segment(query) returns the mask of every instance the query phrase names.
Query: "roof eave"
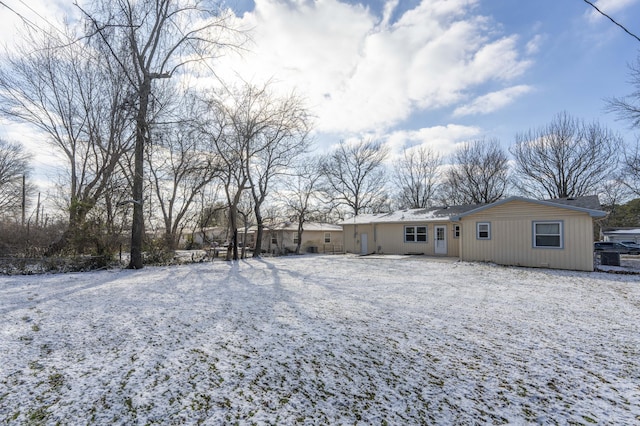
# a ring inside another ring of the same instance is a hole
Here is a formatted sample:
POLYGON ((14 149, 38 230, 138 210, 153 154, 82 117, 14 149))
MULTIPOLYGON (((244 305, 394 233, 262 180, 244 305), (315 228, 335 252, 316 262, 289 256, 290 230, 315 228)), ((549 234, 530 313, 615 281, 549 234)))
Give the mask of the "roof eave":
POLYGON ((530 199, 528 198, 516 196, 512 196, 505 199, 499 200, 493 203, 485 205, 461 214, 455 217, 456 222, 462 219, 461 218, 478 213, 485 210, 513 201, 521 201, 525 202, 570 210, 582 212, 589 214, 592 218, 602 218, 608 214, 604 211, 569 205, 565 204, 555 203, 551 201, 530 199))

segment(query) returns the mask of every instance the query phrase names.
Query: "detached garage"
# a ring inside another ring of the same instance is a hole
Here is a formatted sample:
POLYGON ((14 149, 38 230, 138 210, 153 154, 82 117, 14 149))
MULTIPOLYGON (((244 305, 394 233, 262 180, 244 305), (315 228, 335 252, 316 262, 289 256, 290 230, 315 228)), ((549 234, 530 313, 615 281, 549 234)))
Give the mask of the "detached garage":
POLYGON ((451 219, 460 223, 459 256, 462 261, 484 261, 507 265, 593 271, 593 219, 606 216, 605 212, 599 210, 600 206, 596 196, 543 201, 517 197, 512 197, 465 212, 451 219))

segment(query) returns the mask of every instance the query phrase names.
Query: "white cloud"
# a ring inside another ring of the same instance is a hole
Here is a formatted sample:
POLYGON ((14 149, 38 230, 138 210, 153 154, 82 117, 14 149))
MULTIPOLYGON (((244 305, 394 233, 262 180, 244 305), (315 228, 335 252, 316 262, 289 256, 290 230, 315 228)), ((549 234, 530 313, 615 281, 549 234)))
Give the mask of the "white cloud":
POLYGON ((412 131, 397 131, 393 132, 386 137, 387 144, 391 149, 392 155, 398 155, 403 149, 415 146, 422 145, 428 146, 436 152, 442 155, 448 155, 453 152, 457 144, 479 137, 483 131, 479 128, 474 126, 467 126, 452 124, 444 126, 437 126, 419 129, 412 131))
POLYGON ((257 0, 255 10, 242 16, 242 25, 254 28, 252 50, 239 59, 228 57, 217 69, 233 70, 249 81, 259 81, 274 77, 285 86, 294 87, 306 95, 317 118, 317 130, 321 132, 382 132, 407 119, 416 109, 425 110, 451 106, 462 100, 464 92, 490 81, 502 84, 520 76, 531 64, 520 56, 516 36, 490 37, 494 28, 488 18, 473 14, 477 0, 425 0, 393 21, 392 14, 397 13, 400 2, 393 0, 386 1, 383 17, 376 17, 365 7, 343 3, 337 0, 307 1, 257 0))
POLYGON ((388 26, 391 20, 392 16, 394 12, 398 6, 400 0, 389 0, 385 3, 384 7, 383 18, 380 25, 384 27, 388 26))
POLYGON ((478 97, 468 104, 456 108, 453 115, 457 117, 470 115, 487 114, 493 112, 506 106, 515 101, 515 99, 525 94, 529 93, 534 89, 530 86, 524 85, 518 85, 483 95, 478 97))
POLYGON ((539 52, 542 44, 543 44, 546 39, 546 35, 537 34, 527 43, 526 48, 526 53, 529 55, 533 55, 539 52))
MULTIPOLYGON (((615 14, 622 11, 632 5, 637 3, 639 0, 599 0, 595 2, 594 1, 594 5, 603 12, 609 15, 615 14)), ((589 21, 594 22, 600 19, 607 19, 596 10, 591 7, 587 14, 589 21)))
POLYGON ((43 190, 49 190, 54 186, 59 176, 61 169, 61 164, 66 164, 64 159, 60 155, 51 145, 46 142, 48 136, 42 133, 35 131, 33 127, 28 124, 11 122, 4 119, 0 119, 0 138, 12 142, 17 142, 23 145, 27 153, 31 156, 30 165, 31 169, 30 176, 31 181, 43 190))

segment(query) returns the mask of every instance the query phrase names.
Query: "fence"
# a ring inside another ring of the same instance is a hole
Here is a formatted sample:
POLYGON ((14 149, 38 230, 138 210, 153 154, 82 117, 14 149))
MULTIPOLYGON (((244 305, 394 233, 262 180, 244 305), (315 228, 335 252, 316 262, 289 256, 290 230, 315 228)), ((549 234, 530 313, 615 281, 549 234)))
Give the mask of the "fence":
POLYGON ((344 247, 343 245, 333 244, 323 244, 322 249, 322 253, 329 254, 344 254, 344 247))

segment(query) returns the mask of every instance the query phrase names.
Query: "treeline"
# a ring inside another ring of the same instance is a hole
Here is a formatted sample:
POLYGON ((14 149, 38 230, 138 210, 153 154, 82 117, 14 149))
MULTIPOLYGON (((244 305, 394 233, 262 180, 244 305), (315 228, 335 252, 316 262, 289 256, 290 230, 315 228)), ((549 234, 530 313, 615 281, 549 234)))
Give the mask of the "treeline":
MULTIPOLYGON (((261 255, 261 235, 267 222, 286 218, 299 222, 301 233, 307 220, 335 222, 351 215, 385 210, 443 205, 488 203, 516 193, 539 199, 599 194, 606 205, 615 206, 633 194, 640 196, 639 150, 627 147, 619 136, 596 122, 587 123, 564 112, 553 117, 549 124, 520 133, 507 151, 498 140, 483 139, 460 144, 452 155, 445 157, 426 144, 407 148, 394 158, 383 140, 340 141, 328 154, 313 154, 313 117, 299 94, 277 92, 275 84, 223 84, 217 78, 216 57, 242 50, 248 35, 234 25, 229 10, 205 8, 205 3, 190 1, 95 1, 89 9, 80 9, 83 21, 63 31, 29 32, 6 54, 0 70, 0 113, 13 120, 34 126, 64 161, 56 195, 42 202, 31 180, 30 159, 19 142, 0 141, 0 255, 91 255, 111 258, 123 250, 130 253, 129 268, 142 268, 144 252, 170 256, 185 235, 214 226, 225 228, 229 260, 240 257, 237 229, 256 227, 254 255, 261 255)), ((613 109, 633 120, 633 99, 612 100, 613 109)))

